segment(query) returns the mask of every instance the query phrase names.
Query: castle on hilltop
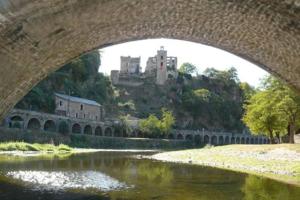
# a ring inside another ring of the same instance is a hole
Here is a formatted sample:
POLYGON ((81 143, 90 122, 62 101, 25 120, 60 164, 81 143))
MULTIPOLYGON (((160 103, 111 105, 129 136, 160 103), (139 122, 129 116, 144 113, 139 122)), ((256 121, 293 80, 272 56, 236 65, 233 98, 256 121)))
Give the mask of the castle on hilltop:
POLYGON ((143 79, 150 77, 154 77, 157 85, 164 85, 168 79, 176 79, 178 75, 177 66, 177 57, 173 57, 167 56, 167 52, 162 46, 157 52, 157 54, 153 57, 149 57, 146 64, 145 72, 143 73, 141 69, 140 61, 141 61, 140 57, 129 57, 131 56, 125 57, 121 56, 121 61, 120 70, 111 70, 111 78, 112 84, 117 85, 126 85, 137 86, 143 84, 143 79))

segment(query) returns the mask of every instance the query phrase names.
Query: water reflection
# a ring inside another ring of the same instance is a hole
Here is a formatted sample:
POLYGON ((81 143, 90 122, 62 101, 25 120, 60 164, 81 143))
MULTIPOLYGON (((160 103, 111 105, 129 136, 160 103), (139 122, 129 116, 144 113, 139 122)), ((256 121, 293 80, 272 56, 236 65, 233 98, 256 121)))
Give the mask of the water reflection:
POLYGON ((244 191, 245 195, 244 200, 248 200, 267 199, 277 200, 294 199, 292 200, 300 199, 300 188, 296 189, 292 189, 294 188, 287 185, 281 184, 277 182, 267 179, 261 177, 253 176, 247 176, 245 180, 245 183, 242 189, 244 191))
MULTIPOLYGON (((252 200, 269 199, 298 200, 300 195, 300 188, 271 180, 217 169, 195 166, 176 164, 157 162, 149 160, 139 160, 131 157, 137 153, 113 152, 98 153, 77 155, 73 155, 67 158, 16 158, 13 160, 0 156, 0 171, 2 171, 0 178, 0 200, 11 199, 13 197, 26 194, 26 199, 96 199, 127 200, 131 199, 136 200, 148 199, 175 200, 220 200, 252 200), (34 191, 34 188, 38 188, 45 185, 52 190, 50 195, 40 189, 34 191), (55 189, 60 188, 59 192, 55 189), (2 191, 1 188, 7 188, 2 191), (18 192, 12 192, 13 189, 18 192)), ((16 199, 25 199, 23 198, 13 198, 16 199)))
POLYGON ((12 171, 7 173, 7 176, 24 182, 27 184, 29 183, 34 189, 43 190, 62 190, 78 188, 79 189, 98 189, 102 191, 118 190, 123 189, 129 187, 124 183, 122 183, 115 179, 104 174, 100 172, 93 171, 71 172, 58 172, 36 171, 12 171))

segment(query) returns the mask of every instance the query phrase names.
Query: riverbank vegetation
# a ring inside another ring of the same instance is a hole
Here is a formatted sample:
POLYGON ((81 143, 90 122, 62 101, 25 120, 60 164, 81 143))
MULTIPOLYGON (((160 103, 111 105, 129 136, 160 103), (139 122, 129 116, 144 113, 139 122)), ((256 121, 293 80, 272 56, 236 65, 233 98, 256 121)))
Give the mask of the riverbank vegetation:
POLYGON ((48 77, 43 80, 28 93, 16 106, 16 107, 21 109, 32 110, 49 113, 54 113, 55 108, 54 93, 60 93, 83 98, 92 99, 96 101, 102 105, 109 104, 113 96, 113 90, 109 78, 98 72, 101 62, 100 55, 99 51, 93 51, 78 58, 65 65, 58 70, 49 75, 48 77))
POLYGON ((24 142, 3 142, 5 143, 0 143, 0 151, 31 151, 42 152, 55 153, 59 153, 72 152, 73 150, 72 148, 66 145, 62 144, 56 146, 52 144, 40 144, 36 143, 32 144, 24 142))
POLYGON ((163 108, 161 111, 162 112, 162 116, 161 119, 158 119, 155 115, 151 115, 147 118, 140 121, 139 125, 139 129, 145 134, 145 137, 154 138, 165 138, 166 135, 170 133, 171 130, 174 125, 175 121, 175 119, 171 111, 169 111, 163 108))
POLYGON ((64 135, 57 133, 34 131, 24 130, 3 128, 0 127, 0 142, 23 141, 29 143, 49 144, 49 143, 57 145, 61 144, 65 144, 73 148, 83 148, 106 149, 184 149, 193 147, 193 143, 189 141, 181 140, 154 139, 144 138, 134 138, 112 137, 103 137, 89 135, 77 134, 64 135))
POLYGON ((270 138, 271 143, 281 143, 282 137, 288 134, 288 141, 291 143, 295 143, 294 137, 297 131, 300 127, 300 95, 294 91, 277 79, 269 75, 263 82, 262 86, 249 100, 245 105, 245 114, 243 120, 250 129, 252 133, 257 134, 263 134, 270 138))
MULTIPOLYGON (((120 116, 131 116, 142 119, 139 127, 144 137, 161 138, 173 128, 179 129, 220 131, 240 133, 248 129, 254 134, 263 134, 270 138, 271 143, 289 142, 294 144, 294 136, 300 129, 300 96, 283 83, 271 76, 267 77, 259 88, 254 88, 247 83, 240 82, 236 69, 232 67, 227 70, 217 70, 213 68, 208 68, 201 73, 197 72, 197 66, 185 62, 178 70, 178 78, 169 80, 164 86, 157 86, 152 79, 145 79, 141 86, 129 87, 120 85, 112 86, 108 77, 98 72, 101 62, 99 51, 93 51, 78 58, 67 64, 41 82, 35 87, 17 104, 17 108, 53 113, 55 108, 54 93, 56 92, 94 100, 105 106, 106 113, 108 118, 116 118, 120 116), (167 111, 160 112, 164 106, 167 111)), ((120 119, 123 124, 124 120, 120 119)))
POLYGON ((232 170, 268 177, 290 183, 296 184, 300 186, 300 144, 282 144, 278 145, 231 145, 216 147, 209 147, 201 149, 196 149, 161 153, 151 156, 152 159, 171 162, 185 163, 208 166, 232 170))

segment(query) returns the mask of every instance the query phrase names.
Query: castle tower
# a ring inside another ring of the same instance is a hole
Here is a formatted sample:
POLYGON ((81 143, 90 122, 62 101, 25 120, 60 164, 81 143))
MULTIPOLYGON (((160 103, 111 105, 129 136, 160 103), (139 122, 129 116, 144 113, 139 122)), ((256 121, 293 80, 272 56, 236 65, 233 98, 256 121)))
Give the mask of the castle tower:
POLYGON ((165 48, 163 47, 161 47, 160 50, 157 51, 156 59, 157 63, 156 62, 157 66, 155 67, 157 67, 156 84, 160 85, 164 85, 167 79, 167 51, 163 49, 165 48))
POLYGON ((141 69, 140 68, 140 57, 131 57, 129 56, 127 57, 122 56, 120 57, 121 61, 120 73, 123 74, 140 74, 141 69))

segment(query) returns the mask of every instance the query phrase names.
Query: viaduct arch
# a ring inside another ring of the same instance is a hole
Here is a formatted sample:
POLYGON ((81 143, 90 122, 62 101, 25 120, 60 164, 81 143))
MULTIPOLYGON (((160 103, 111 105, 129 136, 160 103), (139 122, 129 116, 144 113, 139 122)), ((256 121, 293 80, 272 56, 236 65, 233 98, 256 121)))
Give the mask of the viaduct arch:
POLYGON ((64 64, 84 53, 94 49, 133 40, 152 38, 169 38, 187 40, 213 46, 225 50, 248 60, 256 64, 280 78, 295 88, 300 91, 300 6, 300 0, 266 0, 262 1, 246 0, 161 0, 60 0, 43 1, 31 0, 2 0, 0 4, 0 46, 0 118, 4 117, 7 113, 29 90, 50 73, 57 69, 64 64))

